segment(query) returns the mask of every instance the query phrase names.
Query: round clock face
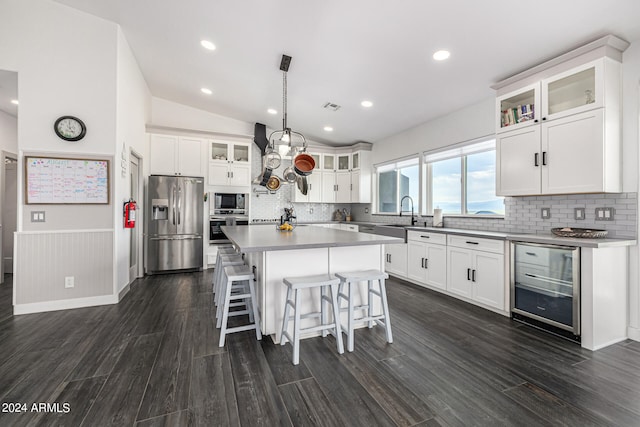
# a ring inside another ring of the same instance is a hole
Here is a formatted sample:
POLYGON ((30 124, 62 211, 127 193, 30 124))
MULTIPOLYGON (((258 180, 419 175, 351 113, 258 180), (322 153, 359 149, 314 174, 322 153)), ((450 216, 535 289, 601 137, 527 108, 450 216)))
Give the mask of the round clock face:
POLYGON ((57 119, 54 125, 54 129, 57 135, 61 138, 67 141, 78 141, 84 137, 86 133, 86 127, 84 123, 79 119, 75 117, 71 116, 64 116, 57 119))

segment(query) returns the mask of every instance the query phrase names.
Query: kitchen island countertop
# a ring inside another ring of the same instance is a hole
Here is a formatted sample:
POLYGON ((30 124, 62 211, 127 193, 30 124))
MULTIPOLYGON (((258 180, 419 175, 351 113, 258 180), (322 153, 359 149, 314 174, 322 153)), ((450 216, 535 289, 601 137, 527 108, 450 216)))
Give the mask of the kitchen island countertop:
POLYGON ((245 253, 254 252, 322 248, 405 243, 404 239, 379 235, 357 233, 348 231, 317 227, 309 225, 299 225, 292 231, 279 231, 273 223, 268 225, 236 226, 226 226, 220 227, 226 236, 240 251, 245 253))

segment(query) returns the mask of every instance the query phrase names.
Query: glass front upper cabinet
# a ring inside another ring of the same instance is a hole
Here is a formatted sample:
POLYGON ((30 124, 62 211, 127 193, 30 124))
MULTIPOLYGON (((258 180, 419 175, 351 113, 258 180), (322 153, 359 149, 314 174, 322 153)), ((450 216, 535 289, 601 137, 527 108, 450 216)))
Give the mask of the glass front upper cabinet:
POLYGON ((332 154, 323 154, 323 169, 326 170, 335 170, 335 156, 332 154))
POLYGON ((504 131, 537 123, 539 113, 540 85, 538 82, 497 98, 497 107, 498 113, 497 128, 499 132, 504 131))
POLYGON ((238 162, 249 162, 249 146, 241 144, 231 144, 232 155, 231 160, 238 162))
POLYGON ((549 120, 598 108, 603 107, 603 80, 602 76, 603 60, 597 60, 542 81, 542 95, 544 102, 544 119, 549 120))
POLYGON ((348 171, 350 168, 350 154, 343 154, 337 156, 338 158, 338 170, 343 171, 348 171))
POLYGON ((603 74, 604 60, 599 59, 548 78, 504 95, 497 98, 497 109, 499 113, 497 119, 497 131, 502 132, 550 120, 603 107, 604 103, 604 78, 603 74))

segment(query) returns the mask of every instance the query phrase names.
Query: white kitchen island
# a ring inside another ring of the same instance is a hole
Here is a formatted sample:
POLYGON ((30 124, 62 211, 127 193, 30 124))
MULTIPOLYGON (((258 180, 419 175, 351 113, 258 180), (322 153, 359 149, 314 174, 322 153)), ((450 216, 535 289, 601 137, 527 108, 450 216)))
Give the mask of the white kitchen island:
MULTIPOLYGON (((253 268, 257 284, 256 288, 261 316, 261 327, 263 334, 271 335, 275 342, 279 342, 286 295, 286 288, 282 281, 283 277, 290 277, 371 269, 384 270, 384 244, 404 244, 404 239, 306 225, 302 225, 289 232, 280 231, 273 225, 252 225, 248 226, 225 226, 221 229, 239 252, 245 254, 245 262, 253 268)), ((301 307, 303 313, 320 310, 319 290, 315 289, 304 295, 301 307)), ((362 282, 356 295, 355 305, 360 305, 360 297, 366 297, 366 282, 362 282)), ((318 319, 305 319, 302 328, 317 325, 318 319)), ((380 312, 379 298, 375 298, 374 311, 380 312)), ((346 324, 346 313, 343 313, 342 323, 346 324)))

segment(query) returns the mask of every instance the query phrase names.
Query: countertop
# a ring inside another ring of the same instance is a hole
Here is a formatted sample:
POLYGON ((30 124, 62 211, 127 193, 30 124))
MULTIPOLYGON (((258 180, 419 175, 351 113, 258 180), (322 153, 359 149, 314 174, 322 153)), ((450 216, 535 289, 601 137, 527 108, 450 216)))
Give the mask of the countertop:
POLYGON ((357 233, 349 231, 303 225, 299 225, 292 231, 279 231, 273 223, 267 225, 237 226, 221 226, 222 230, 230 241, 242 252, 255 252, 336 247, 404 243, 404 239, 371 234, 357 233))
MULTIPOLYGON (((551 234, 545 235, 535 234, 495 232, 475 230, 435 227, 420 227, 407 225, 405 228, 410 231, 417 231, 443 233, 473 237, 526 242, 580 247, 597 248, 623 246, 632 246, 637 244, 637 240, 633 239, 605 238, 590 239, 586 238, 575 238, 561 237, 551 234)), ((374 223, 379 226, 390 225, 382 223, 374 223)), ((363 223, 369 225, 374 225, 371 223, 363 223)), ((351 222, 356 224, 359 222, 351 222)))

